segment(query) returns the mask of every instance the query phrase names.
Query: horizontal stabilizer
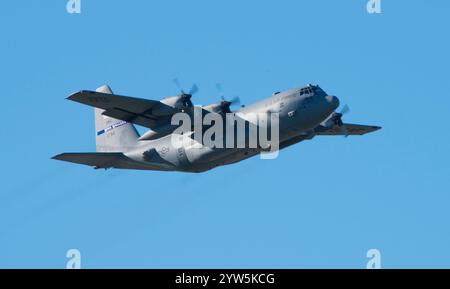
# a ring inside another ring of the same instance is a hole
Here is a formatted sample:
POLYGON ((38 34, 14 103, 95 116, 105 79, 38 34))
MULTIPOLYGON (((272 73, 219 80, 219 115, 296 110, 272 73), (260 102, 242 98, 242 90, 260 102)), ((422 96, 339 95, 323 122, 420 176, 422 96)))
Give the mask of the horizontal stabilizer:
POLYGON ((92 166, 96 168, 108 168, 117 167, 121 162, 129 160, 123 153, 64 153, 54 156, 52 159, 81 164, 92 166))
POLYGON ((114 168, 125 169, 148 170, 168 170, 168 168, 164 168, 162 167, 149 165, 142 163, 136 161, 129 158, 122 153, 64 153, 52 157, 52 159, 74 163, 86 165, 94 167, 96 169, 105 168, 103 169, 114 168))

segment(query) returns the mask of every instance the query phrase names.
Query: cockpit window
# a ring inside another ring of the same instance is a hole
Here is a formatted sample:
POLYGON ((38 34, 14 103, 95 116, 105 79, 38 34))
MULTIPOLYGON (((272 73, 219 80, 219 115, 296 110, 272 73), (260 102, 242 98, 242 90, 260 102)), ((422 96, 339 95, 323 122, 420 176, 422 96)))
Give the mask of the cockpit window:
POLYGON ((306 94, 310 94, 314 93, 314 90, 313 89, 309 87, 304 87, 306 88, 302 88, 300 91, 300 96, 306 94))

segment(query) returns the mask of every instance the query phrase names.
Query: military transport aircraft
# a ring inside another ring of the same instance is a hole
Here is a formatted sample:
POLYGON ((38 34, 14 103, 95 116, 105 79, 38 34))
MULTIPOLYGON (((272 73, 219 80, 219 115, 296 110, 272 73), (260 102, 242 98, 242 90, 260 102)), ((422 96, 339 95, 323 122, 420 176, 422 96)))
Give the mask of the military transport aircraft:
MULTIPOLYGON (((195 84, 187 94, 180 88, 179 82, 174 80, 182 92, 178 95, 167 97, 159 101, 116 95, 106 84, 95 91, 81 91, 73 94, 67 99, 94 107, 95 112, 96 152, 86 153, 65 153, 54 156, 53 159, 91 166, 97 169, 104 168, 193 172, 203 172, 219 166, 235 163, 265 152, 264 148, 260 146, 255 148, 247 146, 226 148, 195 146, 188 143, 174 147, 173 138, 178 126, 171 123, 172 117, 181 112, 192 115, 195 107, 190 98, 199 90, 195 84), (143 126, 150 129, 140 137, 133 124, 143 126)), ((361 135, 378 130, 381 127, 343 123, 342 116, 350 110, 345 105, 340 112, 335 111, 340 106, 339 98, 328 94, 317 85, 310 85, 281 92, 275 92, 272 96, 247 106, 241 106, 235 111, 230 110, 232 106, 239 103, 239 99, 227 100, 223 97, 220 102, 200 107, 203 115, 211 113, 223 116, 231 114, 245 122, 251 122, 249 115, 256 114, 278 113, 278 149, 282 149, 302 141, 311 139, 316 136, 338 136, 361 135)), ((182 138, 192 138, 192 133, 181 134, 182 138)), ((191 132, 195 133, 195 128, 190 126, 191 132)))

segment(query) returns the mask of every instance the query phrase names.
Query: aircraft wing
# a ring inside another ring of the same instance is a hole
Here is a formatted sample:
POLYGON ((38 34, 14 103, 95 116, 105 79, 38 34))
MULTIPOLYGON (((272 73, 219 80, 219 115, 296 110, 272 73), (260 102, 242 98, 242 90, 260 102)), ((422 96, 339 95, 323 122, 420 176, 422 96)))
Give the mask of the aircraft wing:
POLYGON ((333 126, 332 128, 328 128, 323 126, 320 126, 317 128, 315 130, 316 135, 364 135, 364 134, 373 132, 382 128, 378 126, 361 125, 357 124, 344 124, 345 128, 337 126, 333 126))
POLYGON ((137 124, 148 128, 153 129, 169 121, 172 115, 178 112, 177 110, 159 101, 124 96, 84 90, 73 94, 67 98, 67 99, 87 105, 105 110, 102 115, 104 115, 128 122, 137 124))
POLYGON ((138 162, 131 159, 126 156, 122 153, 113 153, 108 152, 104 153, 65 153, 54 156, 52 159, 74 163, 86 165, 94 167, 95 169, 99 169, 104 168, 104 169, 113 168, 127 169, 146 170, 164 170, 163 168, 149 165, 138 162))

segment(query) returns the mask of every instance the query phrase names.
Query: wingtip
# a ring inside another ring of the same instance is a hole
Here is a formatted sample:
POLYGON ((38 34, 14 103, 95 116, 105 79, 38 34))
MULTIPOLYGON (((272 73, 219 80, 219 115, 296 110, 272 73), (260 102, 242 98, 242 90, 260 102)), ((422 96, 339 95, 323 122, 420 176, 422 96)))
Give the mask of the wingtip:
POLYGON ((59 155, 55 155, 50 158, 54 160, 59 160, 60 158, 63 154, 57 154, 59 155))
POLYGON ((81 90, 74 93, 65 98, 68 100, 70 100, 78 102, 83 98, 83 95, 96 93, 96 92, 88 90, 81 90))
POLYGON ((81 93, 83 91, 80 91, 73 93, 67 97, 66 98, 67 100, 71 100, 74 101, 77 95, 81 93))

